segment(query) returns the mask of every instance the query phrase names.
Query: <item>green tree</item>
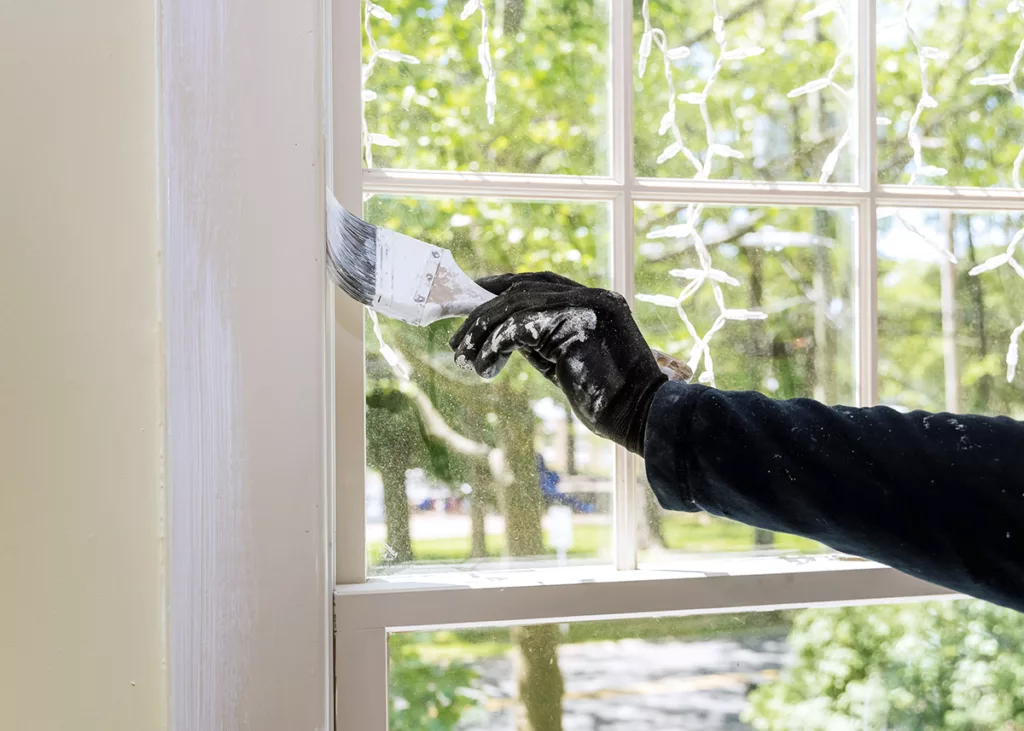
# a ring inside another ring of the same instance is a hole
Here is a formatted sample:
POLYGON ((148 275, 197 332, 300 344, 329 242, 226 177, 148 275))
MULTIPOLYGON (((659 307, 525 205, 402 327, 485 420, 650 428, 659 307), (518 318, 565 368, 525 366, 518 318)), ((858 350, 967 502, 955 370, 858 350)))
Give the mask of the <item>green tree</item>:
POLYGON ((425 662, 416 650, 416 638, 410 635, 394 634, 389 639, 390 666, 389 727, 391 731, 450 731, 456 727, 464 712, 473 707, 476 701, 471 690, 477 675, 468 664, 444 660, 425 662))
POLYGON ((788 640, 796 661, 778 679, 754 690, 743 718, 757 729, 794 731, 882 729, 950 730, 999 729, 1006 731, 1024 728, 1024 615, 976 600, 900 605, 807 610, 798 615, 788 640))
POLYGON ((406 489, 407 472, 425 462, 426 440, 418 411, 410 399, 393 387, 379 386, 367 395, 367 431, 374 436, 367 442, 367 465, 380 473, 383 485, 387 552, 390 561, 405 562, 414 559, 410 534, 409 507, 406 489))

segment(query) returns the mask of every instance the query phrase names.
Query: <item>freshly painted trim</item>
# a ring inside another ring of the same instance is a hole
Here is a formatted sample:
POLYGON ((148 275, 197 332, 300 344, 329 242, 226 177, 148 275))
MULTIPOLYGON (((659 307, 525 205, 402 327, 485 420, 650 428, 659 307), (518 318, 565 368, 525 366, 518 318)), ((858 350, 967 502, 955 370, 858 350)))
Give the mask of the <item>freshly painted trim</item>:
MULTIPOLYGON (((637 533, 638 521, 637 478, 637 459, 621 445, 613 445, 614 450, 613 473, 613 553, 615 569, 625 571, 637 569, 637 533)), ((634 217, 633 202, 626 194, 619 194, 613 202, 611 219, 612 229, 611 264, 612 288, 624 296, 629 303, 634 303, 634 217)))
POLYGON ((338 632, 336 636, 336 650, 337 706, 340 710, 337 719, 337 731, 388 731, 389 659, 387 631, 381 627, 338 632))
POLYGON ((336 587, 335 595, 336 623, 339 631, 379 628, 398 630, 445 626, 547 622, 649 615, 669 615, 808 606, 812 605, 869 603, 949 596, 953 593, 878 564, 831 555, 794 560, 781 558, 727 559, 716 561, 694 561, 680 565, 620 572, 604 567, 532 570, 475 575, 460 573, 422 577, 415 581, 373 582, 359 586, 336 587))
POLYGON ((324 207, 322 54, 323 12, 321 0, 165 0, 161 4, 161 115, 165 167, 163 238, 166 326, 170 720, 173 731, 330 729, 332 560, 329 554, 329 504, 326 484, 324 207))
MULTIPOLYGON (((335 411, 338 416, 335 439, 336 481, 335 509, 336 513, 336 580, 338 584, 360 583, 366 580, 365 500, 365 391, 364 308, 339 292, 334 299, 335 367, 335 411)), ((331 91, 332 189, 338 199, 349 211, 362 211, 361 64, 361 45, 360 0, 327 0, 331 3, 332 25, 332 68, 333 82, 331 91)))
MULTIPOLYGON (((611 148, 612 176, 617 184, 625 186, 612 200, 612 227, 611 260, 612 288, 623 295, 629 303, 634 303, 634 199, 627 194, 635 179, 633 133, 634 126, 633 109, 633 0, 613 0, 610 4, 610 26, 611 80, 609 97, 613 103, 608 115, 611 120, 612 143, 611 148)), ((613 479, 614 490, 613 513, 613 551, 615 567, 620 570, 633 570, 637 564, 637 502, 636 459, 624 448, 615 444, 613 479)))
POLYGON ((535 200, 578 200, 610 201, 624 191, 635 201, 666 202, 701 202, 743 205, 779 205, 833 207, 853 207, 873 199, 879 207, 907 207, 976 210, 1024 210, 1024 192, 1005 188, 976 189, 957 187, 884 185, 870 191, 855 185, 802 183, 640 178, 622 184, 611 177, 592 176, 573 176, 376 169, 362 171, 363 191, 367 194, 400 195, 422 197, 467 196, 535 200))

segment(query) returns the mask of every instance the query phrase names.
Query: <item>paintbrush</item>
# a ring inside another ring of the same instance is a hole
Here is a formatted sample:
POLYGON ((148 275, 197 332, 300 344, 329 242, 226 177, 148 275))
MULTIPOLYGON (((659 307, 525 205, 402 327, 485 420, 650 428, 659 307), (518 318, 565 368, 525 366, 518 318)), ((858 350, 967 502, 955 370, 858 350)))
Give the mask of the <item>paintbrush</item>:
MULTIPOLYGON (((480 286, 457 265, 450 251, 385 228, 372 225, 345 210, 328 189, 327 194, 327 242, 328 272, 331 278, 346 294, 375 312, 417 326, 425 326, 442 319, 465 316, 496 296, 480 286)), ((693 371, 685 364, 657 350, 652 350, 661 370, 672 380, 689 380, 693 371)))

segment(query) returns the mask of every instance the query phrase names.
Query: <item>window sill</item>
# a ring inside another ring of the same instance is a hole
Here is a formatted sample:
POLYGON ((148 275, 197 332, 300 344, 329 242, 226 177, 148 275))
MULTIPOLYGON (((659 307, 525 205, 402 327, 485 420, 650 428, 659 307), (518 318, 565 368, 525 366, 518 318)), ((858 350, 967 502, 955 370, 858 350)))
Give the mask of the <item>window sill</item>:
POLYGON ((334 590, 337 631, 377 628, 404 630, 450 625, 515 624, 660 614, 680 614, 805 607, 810 605, 868 603, 957 596, 953 593, 879 564, 836 554, 814 556, 693 559, 629 571, 616 571, 607 566, 566 567, 486 572, 479 571, 440 573, 416 578, 387 578, 356 585, 340 585, 334 590))

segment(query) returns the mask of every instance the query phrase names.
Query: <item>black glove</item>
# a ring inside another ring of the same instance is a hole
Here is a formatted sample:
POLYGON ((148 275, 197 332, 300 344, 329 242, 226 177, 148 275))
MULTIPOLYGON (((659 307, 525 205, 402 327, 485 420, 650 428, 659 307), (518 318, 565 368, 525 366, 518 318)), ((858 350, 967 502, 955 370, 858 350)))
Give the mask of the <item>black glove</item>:
POLYGON ((656 392, 666 380, 633 319, 626 301, 621 295, 603 289, 589 288, 552 273, 491 276, 478 281, 478 285, 500 296, 474 310, 450 341, 459 365, 473 369, 484 378, 494 378, 504 366, 513 351, 518 350, 540 372, 563 390, 572 408, 585 425, 600 436, 611 439, 635 453, 642 453, 648 413, 656 392))

